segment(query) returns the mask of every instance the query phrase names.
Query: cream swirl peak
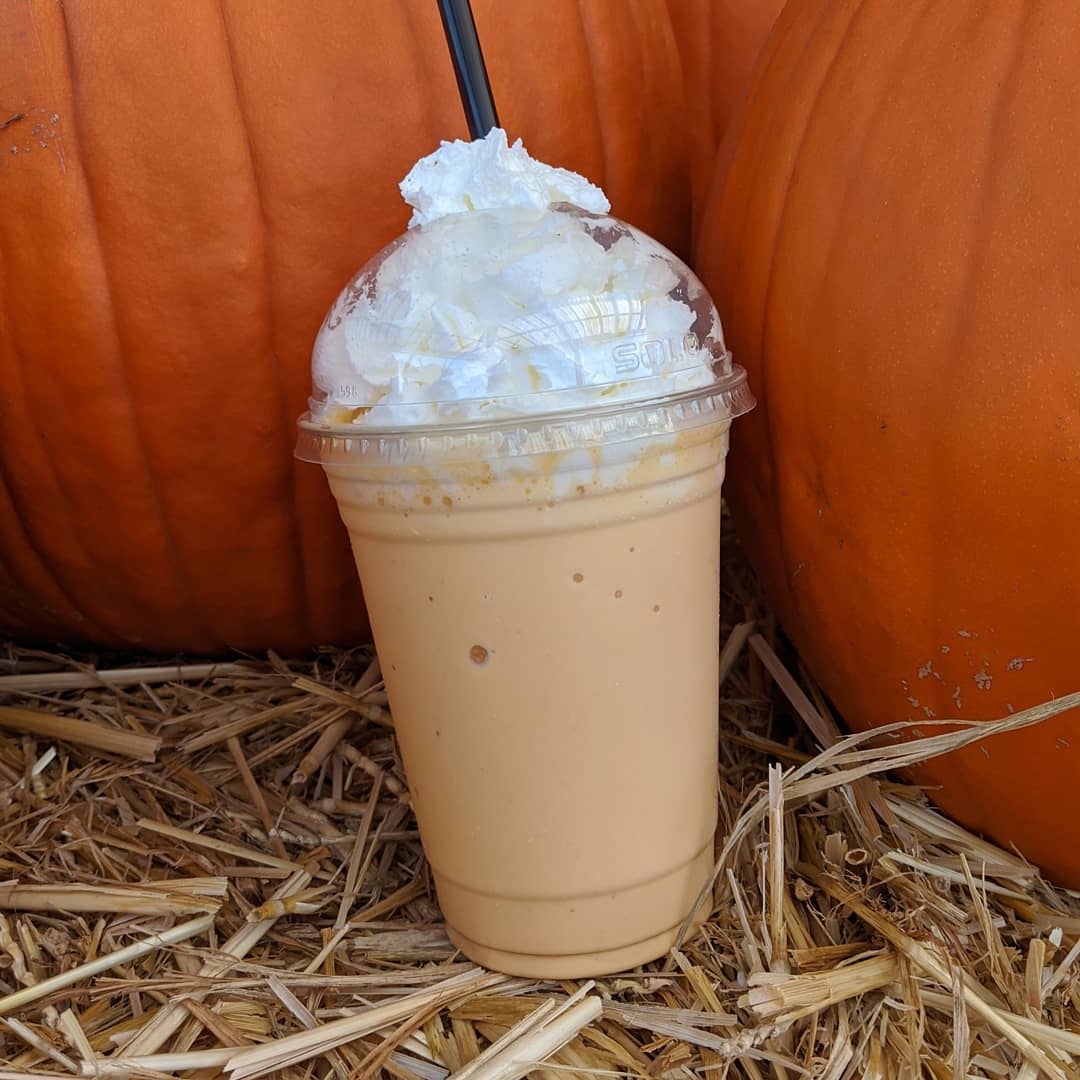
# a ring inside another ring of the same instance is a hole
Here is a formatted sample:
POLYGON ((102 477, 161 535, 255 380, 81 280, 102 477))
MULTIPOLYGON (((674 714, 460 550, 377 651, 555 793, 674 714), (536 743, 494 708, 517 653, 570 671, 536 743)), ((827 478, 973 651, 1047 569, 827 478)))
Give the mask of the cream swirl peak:
POLYGON ((426 224, 450 214, 514 207, 539 210, 565 202, 595 213, 605 214, 610 210, 610 203, 602 190, 574 172, 536 161, 525 150, 520 139, 509 145, 505 131, 495 128, 482 140, 443 142, 437 151, 419 160, 399 186, 404 201, 414 209, 409 228, 426 224))

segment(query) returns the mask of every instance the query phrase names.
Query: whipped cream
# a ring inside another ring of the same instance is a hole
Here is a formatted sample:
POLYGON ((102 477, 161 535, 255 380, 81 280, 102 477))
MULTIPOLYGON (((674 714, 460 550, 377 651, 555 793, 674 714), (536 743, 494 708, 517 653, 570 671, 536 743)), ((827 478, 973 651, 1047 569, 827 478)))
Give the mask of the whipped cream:
POLYGON ((496 128, 481 140, 443 142, 439 150, 417 162, 399 186, 403 199, 414 209, 409 228, 425 225, 449 214, 513 207, 540 210, 564 201, 594 213, 606 214, 610 209, 610 203, 602 190, 576 173, 539 162, 530 157, 519 139, 510 147, 504 130, 496 128))
POLYGON ((377 255, 347 286, 329 311, 315 344, 313 420, 381 429, 526 415, 648 399, 708 385, 731 367, 717 313, 701 284, 678 259, 650 237, 608 215, 609 203, 601 190, 578 175, 531 159, 519 141, 509 147, 504 131, 495 128, 484 140, 448 143, 416 164, 400 186, 414 213, 408 232, 377 255))

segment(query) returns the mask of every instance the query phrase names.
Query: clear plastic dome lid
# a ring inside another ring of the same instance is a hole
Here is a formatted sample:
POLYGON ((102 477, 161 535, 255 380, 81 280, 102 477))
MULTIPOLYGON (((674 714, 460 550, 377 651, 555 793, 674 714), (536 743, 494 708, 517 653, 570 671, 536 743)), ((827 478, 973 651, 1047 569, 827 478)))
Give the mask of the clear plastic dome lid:
POLYGON ((303 425, 359 435, 604 410, 703 391, 723 398, 723 408, 732 418, 754 407, 742 369, 731 362, 716 309, 700 281, 675 255, 647 235, 615 218, 562 203, 544 210, 510 207, 448 215, 412 228, 377 254, 347 285, 327 314, 316 341, 312 362, 314 390, 303 425))

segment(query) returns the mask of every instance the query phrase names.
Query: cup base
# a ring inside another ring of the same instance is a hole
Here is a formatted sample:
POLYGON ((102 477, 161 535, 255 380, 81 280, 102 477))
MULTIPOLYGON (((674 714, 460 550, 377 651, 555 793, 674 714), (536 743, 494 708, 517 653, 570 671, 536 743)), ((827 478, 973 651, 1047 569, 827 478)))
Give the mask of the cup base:
MULTIPOLYGON (((548 979, 567 979, 595 977, 626 971, 664 956, 676 944, 682 924, 639 942, 604 951, 561 956, 541 955, 511 952, 486 946, 470 940, 448 926, 447 933, 451 941, 471 960, 481 966, 508 975, 548 979)), ((692 936, 705 921, 704 908, 692 921, 688 937, 692 936)))
MULTIPOLYGON (((713 870, 713 845, 711 839, 693 858, 653 879, 612 893, 545 900, 499 897, 474 892, 434 874, 450 939, 472 960, 488 968, 512 975, 548 978, 570 978, 603 975, 625 970, 661 957, 675 944, 687 915, 713 870)), ((712 903, 710 894, 694 915, 691 926, 695 931, 707 918, 712 903)))

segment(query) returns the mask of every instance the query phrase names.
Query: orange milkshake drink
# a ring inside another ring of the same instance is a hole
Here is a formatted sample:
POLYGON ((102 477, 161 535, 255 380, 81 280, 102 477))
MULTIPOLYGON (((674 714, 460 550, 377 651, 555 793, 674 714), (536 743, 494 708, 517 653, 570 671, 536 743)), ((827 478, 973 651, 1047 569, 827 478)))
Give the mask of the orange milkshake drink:
POLYGON ((301 425, 298 456, 322 464, 352 541, 421 833, 451 937, 474 961, 510 974, 557 978, 604 974, 655 959, 671 947, 711 872, 717 811, 719 503, 731 422, 754 405, 742 371, 730 361, 714 306, 693 274, 659 243, 611 216, 604 193, 577 175, 540 164, 496 128, 482 141, 446 144, 416 166, 401 186, 415 212, 408 232, 376 256, 348 285, 327 315, 313 355, 314 397, 301 425))

